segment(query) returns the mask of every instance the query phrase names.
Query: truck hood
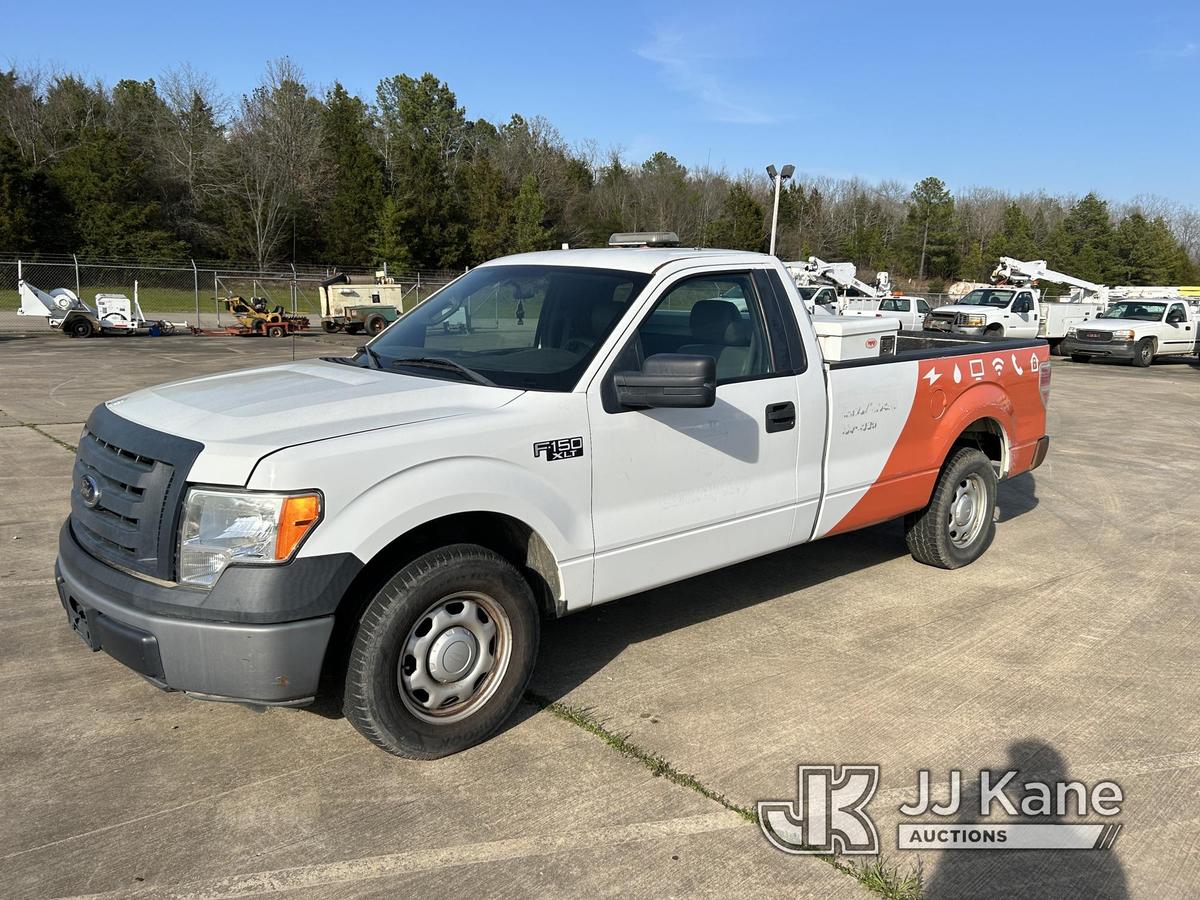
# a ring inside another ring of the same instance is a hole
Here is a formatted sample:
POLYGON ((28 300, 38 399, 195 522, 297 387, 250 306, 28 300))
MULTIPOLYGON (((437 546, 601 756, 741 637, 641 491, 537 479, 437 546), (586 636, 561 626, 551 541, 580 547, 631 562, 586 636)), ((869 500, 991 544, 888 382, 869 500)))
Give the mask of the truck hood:
POLYGON ((1109 331, 1142 328, 1160 323, 1156 322, 1149 322, 1145 320, 1123 319, 1114 318, 1110 319, 1098 317, 1087 321, 1076 323, 1073 327, 1078 328, 1082 327, 1088 330, 1109 331))
POLYGON ((980 305, 970 305, 952 304, 933 309, 931 313, 946 313, 985 314, 999 312, 1000 308, 980 305))
POLYGON ((107 403, 119 416, 154 429, 198 441, 205 447, 188 477, 191 481, 243 484, 262 456, 286 447, 360 432, 497 409, 519 396, 523 391, 367 369, 316 360, 194 378, 143 389, 107 403))

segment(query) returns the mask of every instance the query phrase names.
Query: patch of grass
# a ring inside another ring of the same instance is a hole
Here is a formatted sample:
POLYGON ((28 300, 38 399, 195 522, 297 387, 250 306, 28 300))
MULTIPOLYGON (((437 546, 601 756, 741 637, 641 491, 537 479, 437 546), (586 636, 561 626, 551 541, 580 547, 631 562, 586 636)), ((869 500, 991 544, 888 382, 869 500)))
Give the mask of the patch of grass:
POLYGON ((77 446, 64 441, 45 431, 36 424, 28 423, 20 423, 25 427, 39 434, 73 454, 77 453, 77 446))
POLYGON ((635 759, 651 771, 653 775, 694 791, 734 812, 751 823, 757 823, 757 816, 754 810, 735 804, 723 795, 707 787, 692 775, 680 771, 660 756, 640 748, 626 737, 608 729, 590 714, 588 710, 548 699, 533 692, 527 692, 527 698, 540 708, 596 736, 621 755, 635 759))
MULTIPOLYGON (((717 791, 705 785, 692 775, 679 770, 661 756, 637 746, 629 737, 610 730, 596 718, 589 709, 551 700, 532 691, 526 691, 526 699, 541 709, 595 736, 621 755, 638 761, 656 776, 693 791, 735 813, 751 824, 758 824, 757 810, 736 803, 717 791)), ((902 872, 899 865, 891 864, 881 857, 869 862, 850 863, 834 855, 819 855, 815 857, 855 880, 865 888, 890 900, 919 900, 922 893, 922 877, 919 869, 902 872)))

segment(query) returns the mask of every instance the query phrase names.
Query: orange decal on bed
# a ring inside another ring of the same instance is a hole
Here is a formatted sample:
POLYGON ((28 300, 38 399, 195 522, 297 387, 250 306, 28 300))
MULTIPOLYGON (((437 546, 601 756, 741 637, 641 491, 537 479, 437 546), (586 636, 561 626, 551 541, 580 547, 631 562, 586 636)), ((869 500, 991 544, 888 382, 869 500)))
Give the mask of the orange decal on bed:
POLYGON ((1028 470, 1032 464, 1036 443, 1045 433, 1045 413, 1040 386, 1041 370, 1050 363, 1047 345, 1010 349, 919 361, 917 388, 907 420, 879 476, 855 506, 827 533, 835 534, 883 522, 924 507, 928 502, 942 465, 954 441, 974 422, 991 418, 1003 431, 1008 456, 1006 475, 1011 476, 1028 470))

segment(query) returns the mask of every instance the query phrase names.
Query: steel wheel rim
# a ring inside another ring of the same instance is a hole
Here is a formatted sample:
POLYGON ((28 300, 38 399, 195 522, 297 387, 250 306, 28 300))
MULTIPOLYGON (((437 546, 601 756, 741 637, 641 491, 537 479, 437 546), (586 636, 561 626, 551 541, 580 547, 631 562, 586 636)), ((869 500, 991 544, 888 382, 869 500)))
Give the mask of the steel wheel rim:
POLYGON ((987 487, 980 475, 971 473, 956 483, 954 497, 951 502, 948 518, 948 529, 951 542, 954 546, 961 549, 969 546, 977 539, 985 524, 987 509, 987 487))
POLYGON ((474 713, 491 699, 507 671, 512 650, 512 626, 507 614, 498 602, 486 594, 464 591, 450 594, 431 605, 415 622, 408 632, 397 663, 397 683, 402 701, 412 714, 427 722, 446 723, 458 721, 474 713))

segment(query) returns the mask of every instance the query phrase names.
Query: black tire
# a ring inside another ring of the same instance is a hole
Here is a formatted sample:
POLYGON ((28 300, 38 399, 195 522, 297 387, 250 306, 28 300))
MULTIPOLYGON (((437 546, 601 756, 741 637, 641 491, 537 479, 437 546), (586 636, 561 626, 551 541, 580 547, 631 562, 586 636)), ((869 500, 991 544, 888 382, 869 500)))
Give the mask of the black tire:
POLYGON ((1089 355, 1074 353, 1071 356, 1072 361, 1076 363, 1086 363, 1090 362, 1091 357, 1089 355))
POLYGON ((1154 339, 1146 337, 1138 341, 1134 348, 1131 362, 1134 367, 1148 367, 1152 364, 1154 357, 1154 339))
POLYGON ((323 330, 328 334, 334 334, 341 330, 341 326, 337 323, 329 320, 324 320, 322 323, 323 330))
POLYGON ((87 338, 92 336, 95 332, 93 325, 87 318, 81 317, 77 317, 69 323, 68 330, 71 337, 82 338, 87 338))
POLYGON ((1065 351, 1063 349, 1061 340, 1049 341, 1050 355, 1060 357, 1065 355, 1065 351))
POLYGON ((267 327, 266 332, 267 336, 273 338, 282 337, 286 336, 287 330, 283 325, 273 324, 267 327))
POLYGON ((918 562, 945 569, 955 569, 969 564, 981 556, 992 542, 995 531, 994 515, 997 495, 997 477, 991 461, 978 448, 962 447, 953 453, 942 470, 929 504, 922 510, 905 517, 906 541, 911 554, 918 562), (954 524, 956 497, 961 487, 969 483, 976 492, 981 488, 984 494, 982 508, 974 503, 969 532, 962 534, 963 524, 954 524), (959 544, 954 536, 956 527, 966 542, 959 544))
POLYGON ((1001 340, 1004 338, 1005 334, 1003 326, 998 325, 994 325, 988 327, 985 331, 984 337, 988 340, 1001 340))
POLYGON ((376 335, 383 331, 387 326, 387 321, 382 315, 373 315, 368 318, 365 323, 365 331, 371 335, 376 335))
POLYGON ((474 544, 458 544, 432 551, 407 564, 377 593, 360 618, 350 649, 343 702, 344 715, 362 735, 385 751, 405 758, 432 759, 456 753, 483 741, 499 729, 519 704, 535 663, 540 632, 538 608, 528 584, 508 560, 489 550, 474 544), (406 645, 448 599, 467 594, 493 603, 492 616, 498 625, 501 613, 506 620, 508 636, 502 639, 503 627, 498 628, 494 653, 504 656, 502 640, 507 640, 507 661, 476 680, 473 696, 456 705, 467 707, 450 721, 436 721, 442 711, 413 712, 421 703, 419 690, 411 691, 401 683, 401 663, 409 671, 415 658, 405 653, 406 645))

